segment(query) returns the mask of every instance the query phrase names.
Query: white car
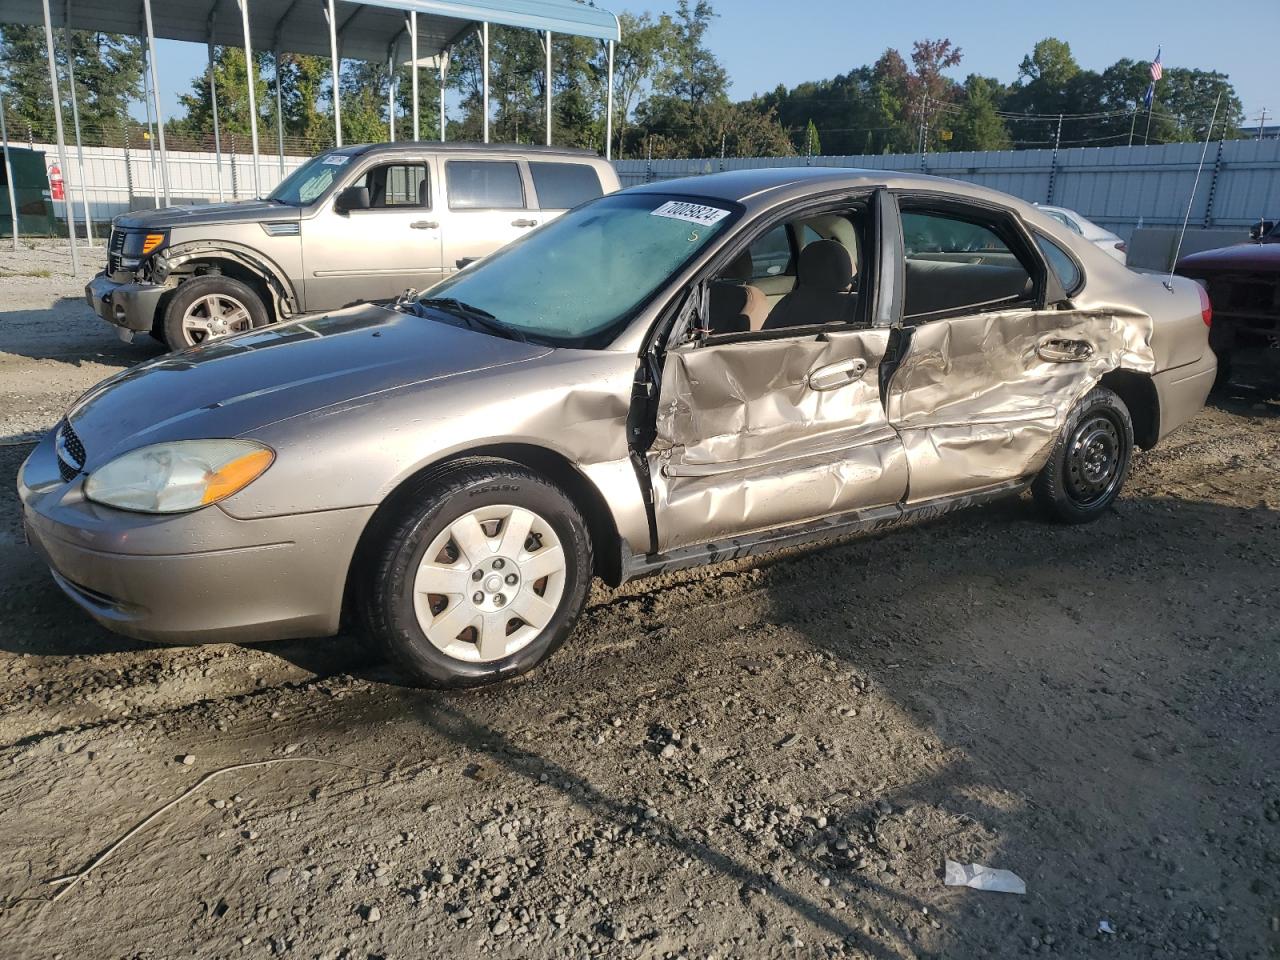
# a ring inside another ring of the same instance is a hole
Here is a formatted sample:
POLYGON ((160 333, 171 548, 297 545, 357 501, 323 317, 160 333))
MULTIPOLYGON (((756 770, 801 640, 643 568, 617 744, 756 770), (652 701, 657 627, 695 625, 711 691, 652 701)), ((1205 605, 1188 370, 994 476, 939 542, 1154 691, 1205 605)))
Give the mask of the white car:
POLYGON ((1127 262, 1127 247, 1125 242, 1117 235, 1085 218, 1075 211, 1065 208, 1039 204, 1035 204, 1042 212, 1064 224, 1070 229, 1098 247, 1123 264, 1127 262))

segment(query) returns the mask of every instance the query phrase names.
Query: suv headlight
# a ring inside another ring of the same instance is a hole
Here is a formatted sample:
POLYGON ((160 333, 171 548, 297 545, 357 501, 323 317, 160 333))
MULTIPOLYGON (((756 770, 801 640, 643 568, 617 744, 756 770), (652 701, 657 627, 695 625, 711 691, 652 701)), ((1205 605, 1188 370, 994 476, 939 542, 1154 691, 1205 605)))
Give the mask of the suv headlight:
POLYGON ((218 502, 240 491, 264 472, 274 460, 275 452, 262 444, 247 440, 212 439, 164 443, 143 447, 123 455, 91 473, 85 483, 84 491, 87 498, 98 503, 124 510, 160 514, 187 512, 218 502))

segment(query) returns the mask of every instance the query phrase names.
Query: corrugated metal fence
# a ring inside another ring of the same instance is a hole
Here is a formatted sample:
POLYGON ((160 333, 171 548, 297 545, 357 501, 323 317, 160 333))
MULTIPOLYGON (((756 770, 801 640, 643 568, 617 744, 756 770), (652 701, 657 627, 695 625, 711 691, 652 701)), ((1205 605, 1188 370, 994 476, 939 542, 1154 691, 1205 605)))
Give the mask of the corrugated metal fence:
MULTIPOLYGON (((925 172, 979 183, 1029 200, 1072 208, 1126 238, 1139 223, 1149 227, 1181 224, 1200 158, 1202 144, 1172 144, 1146 147, 1078 148, 1059 151, 1043 150, 930 154, 922 161, 920 155, 886 155, 761 158, 626 160, 615 162, 623 186, 727 170, 762 167, 833 166, 925 172)), ((1280 215, 1280 140, 1241 140, 1210 144, 1192 212, 1191 227, 1245 227, 1266 216, 1280 215)), ((150 205, 159 191, 158 170, 149 151, 93 147, 84 148, 92 218, 101 223, 126 210, 150 205)), ((214 153, 168 152, 173 202, 206 202, 218 199, 219 173, 214 153)), ((255 196, 250 155, 223 154, 221 170, 222 194, 226 200, 255 196)), ((265 154, 258 159, 262 192, 270 191, 281 179, 277 157, 265 154)), ((63 171, 80 213, 74 150, 69 152, 69 170, 63 171)), ((283 166, 286 175, 307 159, 286 155, 283 166)), ((37 143, 50 165, 56 161, 56 147, 37 143)), ((58 217, 64 216, 61 202, 56 204, 58 217)))
MULTIPOLYGON (((975 182, 1031 201, 1069 207, 1127 239, 1136 226, 1180 225, 1185 215, 1203 145, 1189 143, 1152 146, 1065 149, 1056 154, 1051 150, 946 153, 921 155, 884 155, 765 158, 626 160, 615 162, 623 186, 728 170, 765 167, 835 166, 925 173, 975 182)), ((1245 227, 1268 215, 1280 215, 1280 140, 1211 142, 1192 211, 1190 227, 1245 227)))

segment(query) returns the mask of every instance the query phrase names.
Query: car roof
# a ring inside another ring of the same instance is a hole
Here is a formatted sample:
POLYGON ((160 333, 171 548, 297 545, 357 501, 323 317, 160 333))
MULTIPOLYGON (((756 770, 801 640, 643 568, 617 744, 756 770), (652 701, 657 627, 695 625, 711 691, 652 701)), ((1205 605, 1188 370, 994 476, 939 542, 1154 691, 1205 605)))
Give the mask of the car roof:
POLYGON ((771 167, 739 170, 653 182, 629 188, 629 192, 644 192, 689 195, 735 202, 751 208, 821 192, 874 187, 935 192, 1013 207, 1022 213, 1035 212, 1035 207, 1010 195, 969 182, 921 174, 861 168, 817 167, 771 167))
POLYGON ((434 152, 442 153, 459 152, 474 153, 478 152, 536 154, 577 158, 600 159, 597 153, 587 149, 525 144, 452 142, 425 140, 417 141, 405 140, 400 141, 359 144, 341 148, 335 152, 357 155, 372 155, 430 148, 434 152))

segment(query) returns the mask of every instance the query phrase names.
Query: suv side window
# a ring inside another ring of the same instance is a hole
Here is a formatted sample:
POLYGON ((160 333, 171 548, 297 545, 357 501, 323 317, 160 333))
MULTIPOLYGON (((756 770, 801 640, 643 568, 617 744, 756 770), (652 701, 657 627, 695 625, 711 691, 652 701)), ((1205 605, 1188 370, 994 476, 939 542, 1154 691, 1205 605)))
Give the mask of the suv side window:
POLYGON ((586 201, 603 196, 603 190, 596 170, 590 165, 581 163, 536 161, 530 160, 528 164, 540 208, 546 210, 570 209, 586 201))
POLYGON ((370 190, 370 209, 413 208, 426 208, 430 206, 429 174, 425 163, 398 162, 376 166, 365 172, 364 185, 370 190))
POLYGON ((904 210, 901 216, 905 275, 904 319, 909 323, 927 322, 939 315, 1006 307, 1034 300, 1035 286, 1032 271, 1006 243, 992 226, 948 213, 904 210))
POLYGON ((785 223, 778 225, 751 244, 749 250, 752 261, 752 271, 751 280, 793 273, 793 253, 788 228, 785 223))
POLYGON ((455 210, 484 209, 524 209, 526 205, 519 167, 516 161, 491 161, 451 160, 446 162, 447 191, 449 207, 455 210))

